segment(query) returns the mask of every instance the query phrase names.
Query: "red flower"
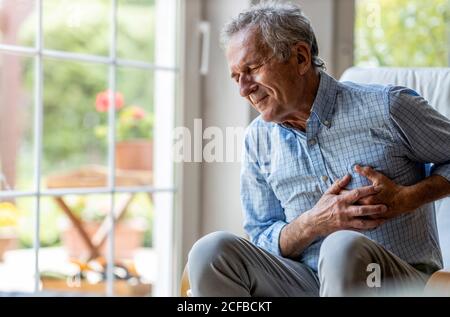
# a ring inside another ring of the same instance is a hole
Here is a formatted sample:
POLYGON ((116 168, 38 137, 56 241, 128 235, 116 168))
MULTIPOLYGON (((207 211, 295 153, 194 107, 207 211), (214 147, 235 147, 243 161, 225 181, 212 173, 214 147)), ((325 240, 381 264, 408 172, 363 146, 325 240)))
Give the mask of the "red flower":
POLYGON ((132 111, 132 115, 134 119, 139 120, 143 119, 144 118, 146 114, 145 110, 140 107, 137 106, 133 106, 132 111))
MULTIPOLYGON (((105 90, 105 91, 98 93, 96 97, 96 110, 99 112, 107 112, 109 108, 110 103, 110 99, 109 96, 110 92, 109 90, 105 90)), ((116 110, 122 108, 124 104, 124 101, 123 96, 120 92, 116 92, 115 96, 115 100, 116 110)))

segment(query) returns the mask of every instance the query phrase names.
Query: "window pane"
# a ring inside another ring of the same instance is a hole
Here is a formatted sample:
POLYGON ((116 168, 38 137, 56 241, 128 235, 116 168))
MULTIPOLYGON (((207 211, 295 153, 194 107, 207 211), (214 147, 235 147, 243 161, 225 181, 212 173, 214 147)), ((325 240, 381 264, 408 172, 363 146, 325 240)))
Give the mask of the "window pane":
MULTIPOLYGON (((151 174, 153 167, 153 154, 154 102, 153 92, 154 90, 154 76, 153 71, 130 68, 118 68, 117 77, 117 89, 120 93, 123 100, 123 107, 119 110, 116 125, 117 137, 116 154, 116 165, 125 176, 128 170, 130 179, 136 175, 136 180, 135 185, 150 185, 151 181, 151 174), (137 174, 132 171, 144 171, 137 174)), ((128 185, 133 185, 133 181, 125 184, 128 185)))
POLYGON ((42 207, 40 236, 41 248, 39 260, 39 268, 43 291, 50 292, 67 292, 75 294, 83 293, 93 295, 105 295, 104 265, 105 261, 103 250, 105 246, 104 242, 97 247, 102 253, 94 253, 87 242, 95 246, 94 237, 102 221, 109 213, 109 195, 65 195, 57 197, 46 197, 42 199, 42 207))
POLYGON ((99 187, 106 186, 107 144, 107 116, 108 100, 98 98, 100 92, 105 91, 107 84, 108 66, 76 62, 44 60, 44 112, 43 135, 43 175, 47 177, 44 185, 52 188, 69 187, 99 187))
POLYGON ((137 194, 117 194, 115 197, 116 222, 115 239, 115 287, 116 285, 115 295, 122 296, 150 296, 157 272, 156 261, 156 255, 153 243, 153 217, 154 219, 153 194, 139 193, 137 194))
POLYGON ((34 101, 33 96, 35 71, 33 58, 23 57, 7 54, 0 54, 0 116, 1 120, 0 125, 0 190, 30 190, 34 189, 34 127, 34 101))
POLYGON ((11 291, 18 292, 33 292, 34 288, 34 283, 35 255, 33 247, 33 241, 35 232, 34 227, 35 198, 19 198, 14 200, 0 200, 0 292, 7 292, 11 291))
POLYGON ((117 41, 118 45, 118 57, 126 59, 146 61, 160 66, 169 67, 175 67, 175 41, 176 37, 175 33, 176 19, 176 0, 119 0, 118 13, 118 37, 117 41))
POLYGON ((81 53, 86 53, 98 55, 108 55, 110 34, 110 0, 79 0, 75 1, 67 0, 44 0, 43 6, 44 47, 50 49, 81 53))
POLYGON ((122 58, 129 59, 142 60, 150 62, 154 62, 155 38, 155 0, 118 0, 118 56, 122 58))
POLYGON ((355 65, 362 66, 448 66, 450 57, 450 0, 432 0, 428 1, 416 0, 356 0, 355 48, 355 65))
POLYGON ((34 46, 35 40, 36 21, 35 8, 35 0, 4 0, 0 2, 0 43, 2 44, 28 46, 34 46))
POLYGON ((172 285, 174 276, 173 271, 173 259, 174 242, 173 225, 174 221, 173 206, 173 201, 174 197, 173 193, 167 192, 160 192, 153 195, 154 211, 153 220, 153 244, 155 252, 155 258, 157 262, 155 265, 157 274, 154 277, 153 288, 152 288, 154 296, 169 296, 163 294, 170 294, 170 285, 172 285))

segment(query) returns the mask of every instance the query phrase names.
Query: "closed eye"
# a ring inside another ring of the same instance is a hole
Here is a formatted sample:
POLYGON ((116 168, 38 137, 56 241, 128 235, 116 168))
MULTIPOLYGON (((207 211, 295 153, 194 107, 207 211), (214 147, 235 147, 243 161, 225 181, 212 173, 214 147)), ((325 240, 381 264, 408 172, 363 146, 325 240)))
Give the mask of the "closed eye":
MULTIPOLYGON (((247 74, 253 75, 267 62, 264 62, 260 64, 255 66, 248 66, 244 72, 242 73, 247 74)), ((231 77, 236 83, 239 83, 240 75, 240 73, 233 73, 232 72, 231 77)))
MULTIPOLYGON (((253 74, 263 65, 257 65, 259 66, 252 67, 248 67, 244 74, 253 74)), ((240 76, 241 75, 237 73, 233 73, 232 72, 231 77, 236 83, 239 83, 240 76)))
POLYGON ((256 66, 250 67, 248 68, 248 72, 251 74, 255 73, 257 70, 263 66, 263 64, 261 64, 256 66))

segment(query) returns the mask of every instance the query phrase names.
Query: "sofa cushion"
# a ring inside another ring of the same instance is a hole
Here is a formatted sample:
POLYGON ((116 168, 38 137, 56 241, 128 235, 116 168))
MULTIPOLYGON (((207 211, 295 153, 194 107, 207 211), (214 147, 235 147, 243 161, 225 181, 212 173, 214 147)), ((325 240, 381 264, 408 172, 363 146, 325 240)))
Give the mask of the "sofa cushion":
POLYGON ((365 68, 353 67, 346 70, 339 80, 344 81, 350 81, 360 83, 366 83, 381 84, 385 85, 390 84, 408 87, 416 91, 428 101, 435 109, 450 119, 450 68, 392 68, 388 67, 372 68, 365 68))
POLYGON ((436 209, 436 214, 439 236, 440 244, 444 262, 444 268, 450 268, 450 198, 446 198, 435 203, 436 209))

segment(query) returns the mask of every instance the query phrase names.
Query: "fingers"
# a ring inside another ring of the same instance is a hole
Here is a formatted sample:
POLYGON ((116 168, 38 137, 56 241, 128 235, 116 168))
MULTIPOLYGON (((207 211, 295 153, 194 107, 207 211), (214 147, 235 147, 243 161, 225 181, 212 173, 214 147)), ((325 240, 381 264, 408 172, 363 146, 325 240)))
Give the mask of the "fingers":
POLYGON ((376 171, 372 168, 369 166, 362 167, 359 165, 355 165, 354 170, 359 174, 366 177, 367 178, 372 181, 372 183, 379 181, 384 177, 384 175, 376 171))
POLYGON ((350 215, 356 217, 364 216, 377 215, 381 215, 387 212, 387 207, 386 205, 378 204, 380 205, 360 206, 349 206, 347 210, 350 215))
POLYGON ((363 230, 369 230, 377 228, 379 226, 387 220, 385 219, 365 219, 357 218, 359 219, 354 219, 350 221, 349 222, 349 227, 350 229, 363 230))
POLYGON ((349 183, 351 179, 351 178, 350 174, 348 174, 343 177, 344 178, 339 179, 334 183, 332 185, 325 193, 326 194, 339 194, 341 190, 345 188, 349 183))
MULTIPOLYGON (((382 203, 382 201, 375 196, 369 196, 362 198, 355 202, 358 205, 376 205, 382 203)), ((340 192, 343 193, 343 191, 340 192)))
POLYGON ((342 195, 343 199, 350 204, 354 203, 362 198, 372 195, 377 194, 380 190, 374 187, 376 186, 364 186, 366 187, 362 187, 351 190, 348 192, 342 195))

